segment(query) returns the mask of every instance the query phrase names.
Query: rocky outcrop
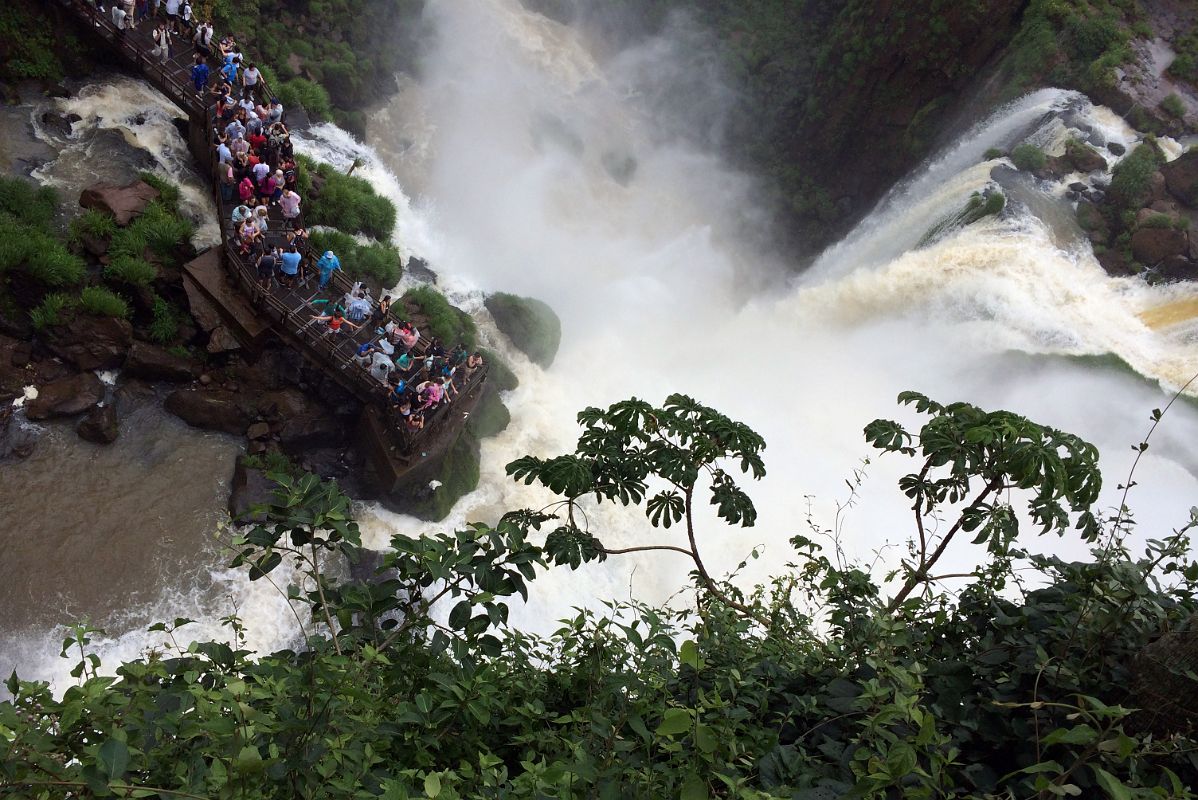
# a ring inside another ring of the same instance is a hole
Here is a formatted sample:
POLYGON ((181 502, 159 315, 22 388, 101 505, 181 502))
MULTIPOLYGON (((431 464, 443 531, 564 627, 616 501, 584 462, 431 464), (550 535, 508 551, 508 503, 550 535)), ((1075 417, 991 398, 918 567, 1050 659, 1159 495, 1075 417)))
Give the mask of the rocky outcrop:
POLYGON ((1177 200, 1194 208, 1198 208, 1198 149, 1192 149, 1161 168, 1167 190, 1177 200))
POLYGON ((149 203, 160 196, 158 190, 143 181, 139 180, 124 186, 118 186, 106 184, 96 184, 84 190, 80 195, 79 203, 83 208, 100 211, 113 217, 116 223, 121 226, 126 226, 134 219, 142 214, 149 203))
POLYGON ((37 397, 26 404, 26 417, 31 420, 42 420, 58 417, 75 415, 89 410, 103 400, 105 393, 104 385, 94 374, 87 372, 48 383, 39 388, 37 397))
POLYGON ((45 344, 52 352, 82 370, 111 369, 119 367, 123 364, 133 340, 132 327, 128 321, 109 317, 96 317, 82 314, 73 318, 64 325, 54 327, 46 335, 45 344))
POLYGON ((194 366, 190 361, 173 354, 163 348, 140 341, 135 341, 129 351, 123 370, 126 375, 148 381, 189 382, 194 378, 194 366))
POLYGON ((486 297, 485 304, 495 320, 497 326, 512 342, 520 350, 541 367, 548 368, 552 363, 560 346, 561 334, 561 322, 552 308, 540 300, 503 293, 497 293, 486 297))
POLYGON ((76 429, 78 435, 84 440, 99 444, 110 444, 117 439, 119 432, 119 425, 116 411, 114 406, 110 404, 94 407, 80 422, 76 429))
POLYGON ((193 426, 201 429, 219 431, 233 435, 242 436, 253 420, 251 416, 243 407, 235 393, 225 390, 182 389, 169 394, 164 403, 166 410, 193 426))
POLYGON ((1141 227, 1131 237, 1131 246, 1133 255, 1138 262, 1147 266, 1155 266, 1172 256, 1180 256, 1188 252, 1188 238, 1186 232, 1172 228, 1141 227))
POLYGON ((235 520, 243 522, 260 522, 265 520, 265 513, 253 514, 248 513, 253 506, 269 504, 275 484, 268 478, 263 470, 247 466, 244 457, 238 459, 230 487, 230 493, 227 506, 230 516, 235 520))

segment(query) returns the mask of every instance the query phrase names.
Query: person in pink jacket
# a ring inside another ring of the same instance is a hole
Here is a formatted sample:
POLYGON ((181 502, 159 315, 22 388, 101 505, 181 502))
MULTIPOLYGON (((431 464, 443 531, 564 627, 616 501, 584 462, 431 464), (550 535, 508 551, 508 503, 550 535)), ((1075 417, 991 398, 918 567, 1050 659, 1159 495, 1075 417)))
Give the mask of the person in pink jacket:
POLYGON ((285 223, 289 227, 293 227, 296 219, 299 215, 301 202, 300 196, 294 191, 290 189, 285 189, 280 196, 279 201, 285 223))

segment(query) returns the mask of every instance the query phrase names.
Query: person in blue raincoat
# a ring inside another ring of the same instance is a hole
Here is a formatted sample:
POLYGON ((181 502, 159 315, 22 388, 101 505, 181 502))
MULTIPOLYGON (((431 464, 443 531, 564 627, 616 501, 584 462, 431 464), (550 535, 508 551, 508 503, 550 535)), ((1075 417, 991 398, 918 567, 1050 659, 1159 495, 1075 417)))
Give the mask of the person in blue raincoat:
POLYGON ((332 251, 326 251, 323 256, 319 259, 316 265, 319 270, 319 285, 321 289, 325 288, 329 282, 333 273, 341 269, 339 260, 332 251))

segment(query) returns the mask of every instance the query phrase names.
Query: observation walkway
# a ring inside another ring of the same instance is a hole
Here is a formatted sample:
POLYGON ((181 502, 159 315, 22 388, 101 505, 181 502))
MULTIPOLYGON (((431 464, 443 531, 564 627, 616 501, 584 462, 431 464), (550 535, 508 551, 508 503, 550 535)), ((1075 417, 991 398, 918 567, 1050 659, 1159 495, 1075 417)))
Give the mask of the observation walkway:
MULTIPOLYGON (((220 311, 229 328, 250 353, 259 350, 268 331, 301 354, 363 404, 358 443, 366 449, 379 490, 386 494, 398 490, 408 477, 425 481, 428 462, 436 460, 457 439, 465 420, 481 396, 488 369, 486 363, 465 379, 454 379, 457 395, 453 401, 425 412, 425 427, 411 432, 389 400, 389 387, 352 359, 360 344, 379 340, 379 323, 368 317, 357 330, 343 324, 338 334, 315 318, 338 306, 354 284, 343 272, 335 272, 325 289, 318 288, 312 252, 303 252, 303 279, 291 289, 272 279, 269 290, 259 284, 253 262, 241 255, 230 213, 240 202, 224 202, 218 190, 215 147, 216 107, 195 92, 190 73, 197 51, 188 34, 172 37, 170 52, 165 58, 154 55, 153 29, 166 18, 151 16, 132 29, 118 29, 110 14, 112 0, 105 0, 105 12, 100 12, 90 0, 64 0, 64 4, 126 63, 188 115, 188 147, 200 170, 211 180, 212 200, 221 225, 221 246, 205 252, 183 268, 190 279, 220 311)), ((287 232, 280 210, 271 205, 266 240, 269 246, 284 246, 287 232)), ((273 96, 265 80, 260 79, 254 91, 255 102, 265 106, 273 96)), ((209 87, 219 80, 221 57, 216 51, 207 61, 211 75, 209 87)), ((410 352, 417 365, 430 344, 424 335, 410 352)), ((420 315, 414 313, 407 318, 420 324, 420 315)), ((415 377, 420 368, 414 365, 409 374, 415 377)), ((387 319, 398 321, 390 311, 387 319)), ((392 308, 403 309, 399 301, 392 308)))

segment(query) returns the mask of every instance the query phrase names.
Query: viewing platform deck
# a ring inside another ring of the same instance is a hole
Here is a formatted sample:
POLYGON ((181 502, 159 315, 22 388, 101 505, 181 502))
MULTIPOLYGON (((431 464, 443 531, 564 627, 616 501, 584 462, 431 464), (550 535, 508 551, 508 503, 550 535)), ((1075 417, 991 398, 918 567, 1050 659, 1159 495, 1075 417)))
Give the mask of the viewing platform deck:
MULTIPOLYGON (((318 287, 311 253, 303 252, 305 278, 290 288, 273 279, 268 290, 258 282, 254 263, 241 253, 230 215, 238 203, 224 201, 217 190, 215 141, 216 107, 196 92, 189 74, 197 51, 189 36, 175 36, 167 57, 155 56, 152 30, 162 17, 151 17, 132 29, 118 29, 107 9, 102 13, 88 0, 67 0, 63 2, 129 65, 188 115, 188 147, 200 169, 211 180, 213 205, 220 221, 221 245, 204 252, 183 268, 187 277, 220 312, 228 328, 251 354, 258 351, 270 334, 300 353, 364 405, 358 433, 380 492, 391 493, 408 479, 421 480, 427 465, 452 445, 480 396, 488 376, 485 364, 464 379, 455 378, 456 399, 426 412, 424 429, 410 432, 389 399, 389 387, 352 359, 360 344, 379 340, 383 322, 396 319, 392 314, 382 321, 366 318, 357 329, 344 325, 335 333, 318 318, 338 305, 354 286, 343 272, 334 272, 326 288, 318 287)), ((265 239, 269 246, 283 246, 289 229, 276 205, 271 207, 265 239)), ((265 80, 260 80, 254 92, 256 102, 266 105, 272 96, 265 80)), ((409 352, 418 364, 430 344, 424 336, 409 352)), ((219 53, 207 58, 212 76, 219 76, 219 53)), ((302 226, 302 217, 292 224, 302 226)))

